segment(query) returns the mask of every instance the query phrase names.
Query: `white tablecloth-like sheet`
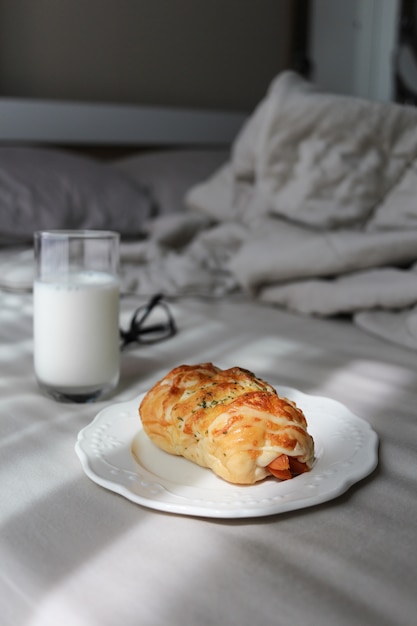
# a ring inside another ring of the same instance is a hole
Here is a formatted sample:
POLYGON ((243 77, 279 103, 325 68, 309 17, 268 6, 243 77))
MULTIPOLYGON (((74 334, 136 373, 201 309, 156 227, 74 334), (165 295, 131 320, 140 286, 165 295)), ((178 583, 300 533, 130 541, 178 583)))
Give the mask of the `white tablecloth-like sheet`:
MULTIPOLYGON (((133 347, 122 356, 122 378, 116 393, 105 401, 90 405, 59 404, 40 395, 32 369, 32 295, 1 293, 0 298, 0 490, 0 621, 3 626, 220 626, 340 625, 412 626, 417 620, 417 353, 382 341, 345 321, 304 318, 253 304, 183 300, 172 305, 180 330, 174 339, 149 347, 133 347), (78 434, 104 406, 136 397, 175 365, 209 360, 223 367, 235 365, 247 367, 273 384, 289 385, 308 393, 334 398, 370 423, 380 438, 379 466, 371 475, 334 500, 313 507, 269 517, 234 520, 188 517, 146 509, 92 482, 83 471, 73 448, 78 434)), ((137 302, 124 300, 122 318, 132 312, 137 302)))

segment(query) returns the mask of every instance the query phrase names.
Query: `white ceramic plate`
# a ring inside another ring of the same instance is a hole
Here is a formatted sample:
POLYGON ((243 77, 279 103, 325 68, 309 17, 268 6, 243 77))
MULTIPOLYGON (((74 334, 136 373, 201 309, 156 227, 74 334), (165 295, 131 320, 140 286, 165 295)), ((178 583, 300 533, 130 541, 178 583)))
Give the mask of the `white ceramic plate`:
POLYGON ((138 414, 138 407, 144 394, 129 402, 115 404, 103 409, 87 427, 80 431, 75 448, 86 475, 96 483, 145 507, 179 514, 220 518, 241 518, 264 516, 312 506, 333 499, 373 471, 378 461, 378 438, 368 423, 351 413, 345 406, 331 399, 307 395, 297 390, 285 387, 277 387, 278 393, 295 401, 305 413, 315 444, 316 460, 311 471, 287 481, 279 481, 271 477, 252 486, 238 486, 230 484, 217 477, 208 469, 202 468, 180 457, 167 454, 155 446, 144 433, 138 414), (134 441, 135 457, 131 450, 134 441))

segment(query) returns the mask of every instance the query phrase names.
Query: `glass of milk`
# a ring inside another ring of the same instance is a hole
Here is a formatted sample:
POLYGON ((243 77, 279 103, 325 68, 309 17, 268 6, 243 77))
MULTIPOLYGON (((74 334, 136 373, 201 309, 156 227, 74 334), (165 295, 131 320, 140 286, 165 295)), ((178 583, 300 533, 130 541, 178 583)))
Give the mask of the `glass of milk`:
POLYGON ((119 255, 119 234, 111 231, 80 230, 37 231, 34 236, 35 261, 34 302, 34 368, 39 386, 50 396, 61 401, 84 402, 93 401, 108 393, 118 385, 120 362, 119 315, 119 282, 118 277, 119 255))

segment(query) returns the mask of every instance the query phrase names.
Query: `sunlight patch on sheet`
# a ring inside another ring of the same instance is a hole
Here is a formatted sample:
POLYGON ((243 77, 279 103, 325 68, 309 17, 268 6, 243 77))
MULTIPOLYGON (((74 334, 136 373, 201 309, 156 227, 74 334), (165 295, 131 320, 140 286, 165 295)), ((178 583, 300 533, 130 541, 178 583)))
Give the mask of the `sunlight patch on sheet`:
POLYGON ((303 343, 277 336, 268 336, 257 339, 249 338, 245 341, 240 341, 239 345, 234 347, 233 351, 230 351, 224 355, 223 363, 225 360, 228 367, 237 366, 249 369, 258 375, 263 372, 278 372, 283 369, 283 365, 296 359, 300 359, 300 365, 302 365, 302 359, 306 362, 320 355, 321 351, 316 348, 308 347, 303 343))
POLYGON ((33 304, 32 295, 10 293, 2 292, 1 295, 2 305, 0 312, 1 319, 12 318, 16 315, 16 310, 21 314, 32 315, 33 311, 33 304))
POLYGON ((187 623, 189 612, 186 600, 188 588, 193 595, 203 588, 205 578, 215 576, 221 566, 226 542, 218 532, 219 544, 215 550, 207 544, 207 526, 204 522, 192 527, 180 516, 169 516, 170 532, 162 535, 157 529, 154 515, 142 515, 141 507, 137 507, 135 524, 128 529, 115 527, 111 540, 101 544, 91 539, 91 550, 87 549, 84 560, 68 570, 65 578, 50 580, 50 588, 38 596, 33 604, 33 614, 24 626, 56 626, 61 624, 83 626, 91 626, 92 622, 96 624, 108 624, 108 616, 114 614, 114 607, 118 607, 118 624, 155 624, 154 616, 159 612, 160 618, 158 623, 171 624, 187 623), (190 542, 198 547, 199 559, 183 558, 184 553, 188 555, 190 542), (178 589, 171 583, 176 580, 183 580, 185 585, 184 597, 178 595, 178 589), (154 582, 161 580, 162 568, 165 582, 164 599, 162 605, 160 587, 154 582), (100 589, 108 589, 108 572, 111 571, 114 583, 109 593, 96 593, 100 589), (163 563, 154 556, 160 548, 164 553, 163 563), (143 544, 143 551, 133 554, 132 547, 143 544), (139 586, 141 591, 139 601, 138 590, 139 586))
POLYGON ((406 389, 414 390, 417 384, 417 373, 413 373, 410 369, 390 363, 377 362, 372 360, 362 359, 356 359, 349 362, 329 373, 324 381, 312 391, 318 394, 329 396, 346 404, 354 411, 357 398, 361 405, 365 402, 369 407, 370 413, 375 414, 389 406, 395 405, 395 396, 397 388, 403 394, 406 389))
POLYGON ((33 352, 33 339, 28 339, 13 343, 0 345, 0 362, 4 360, 7 364, 7 367, 9 367, 10 362, 19 360, 19 357, 23 356, 27 356, 27 354, 33 352))
MULTIPOLYGON (((65 489, 65 485, 70 483, 74 478, 67 466, 60 465, 51 458, 57 454, 58 446, 52 454, 50 445, 39 447, 27 452, 24 459, 16 459, 13 463, 9 462, 1 473, 2 485, 7 484, 7 491, 10 495, 2 505, 2 524, 5 525, 14 518, 31 514, 30 503, 35 499, 39 501, 51 499, 54 493, 65 489), (43 455, 47 461, 42 465, 38 459, 43 455), (28 478, 23 482, 21 476, 24 475, 28 478), (20 469, 17 475, 17 465, 20 469)), ((74 469, 78 469, 74 463, 74 469)))

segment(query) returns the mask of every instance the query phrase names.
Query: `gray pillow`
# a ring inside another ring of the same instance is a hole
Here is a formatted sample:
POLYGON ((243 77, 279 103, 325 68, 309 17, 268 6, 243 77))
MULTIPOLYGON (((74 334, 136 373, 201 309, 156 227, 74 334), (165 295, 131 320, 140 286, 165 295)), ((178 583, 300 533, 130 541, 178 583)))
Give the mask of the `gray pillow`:
POLYGON ((122 235, 131 237, 140 235, 143 223, 151 214, 151 201, 148 191, 136 181, 131 179, 111 165, 61 150, 32 147, 2 146, 0 150, 0 244, 18 244, 32 241, 34 231, 48 229, 106 229, 118 231, 122 235))
POLYGON ((152 151, 136 154, 113 161, 113 165, 134 180, 148 188, 152 198, 156 215, 164 215, 183 212, 187 209, 184 200, 186 192, 191 188, 204 181, 229 159, 229 150, 220 148, 199 149, 195 148, 170 149, 152 151))

